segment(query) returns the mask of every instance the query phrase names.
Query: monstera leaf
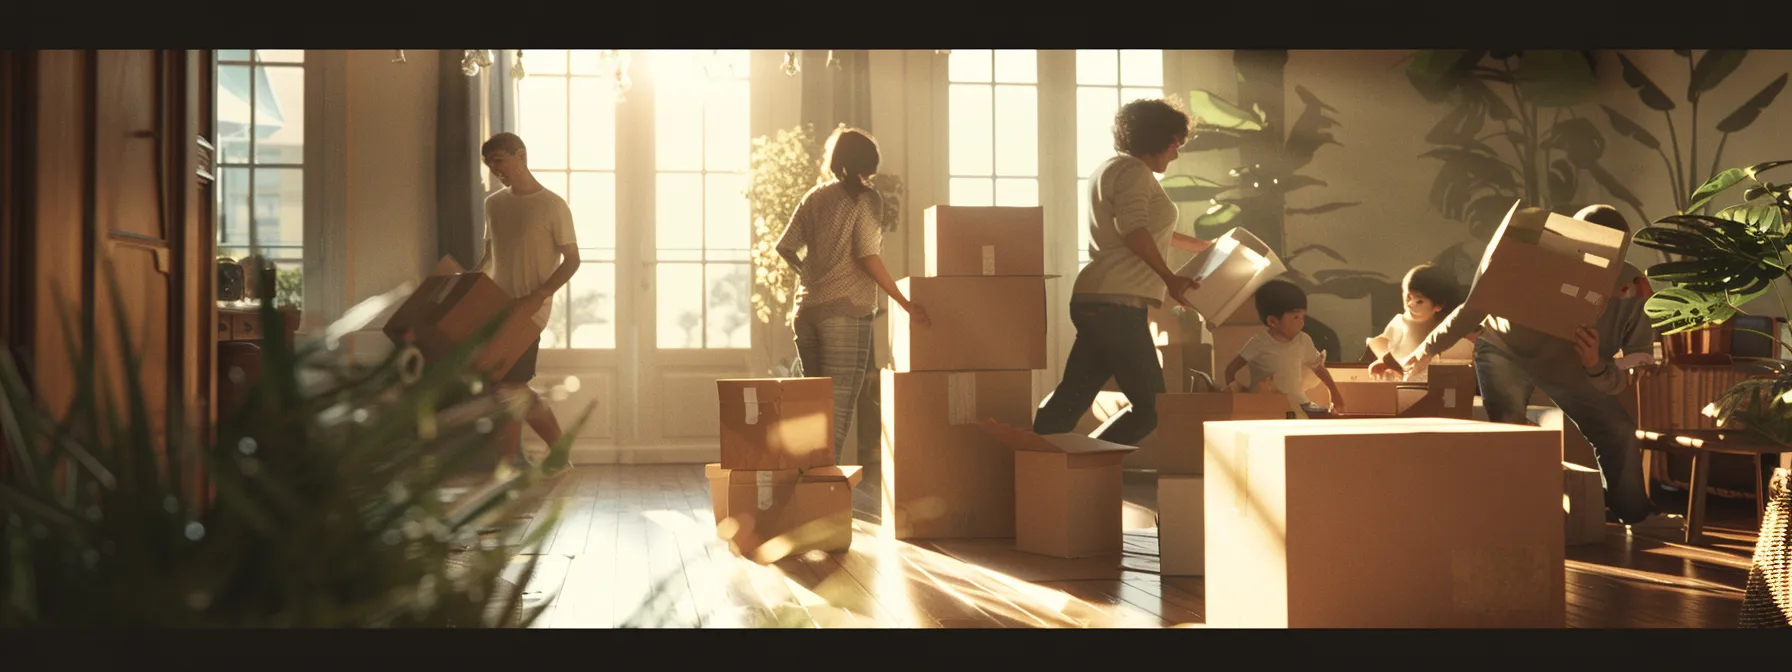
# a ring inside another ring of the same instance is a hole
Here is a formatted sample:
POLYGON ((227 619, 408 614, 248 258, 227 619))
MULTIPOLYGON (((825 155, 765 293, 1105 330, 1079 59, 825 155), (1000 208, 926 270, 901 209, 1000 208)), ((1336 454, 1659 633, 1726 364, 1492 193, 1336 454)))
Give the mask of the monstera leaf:
POLYGON ((1720 323, 1729 319, 1740 312, 1726 294, 1701 292, 1681 287, 1670 287, 1653 293, 1645 303, 1645 313, 1650 318, 1652 326, 1664 335, 1696 330, 1709 324, 1720 323))
POLYGON ((1787 273, 1785 237, 1761 232, 1745 223, 1714 217, 1687 214, 1667 217, 1635 234, 1634 241, 1637 245, 1677 255, 1680 259, 1653 265, 1645 272, 1650 279, 1673 283, 1675 287, 1703 296, 1700 306, 1720 302, 1739 307, 1768 290, 1775 281, 1787 273))

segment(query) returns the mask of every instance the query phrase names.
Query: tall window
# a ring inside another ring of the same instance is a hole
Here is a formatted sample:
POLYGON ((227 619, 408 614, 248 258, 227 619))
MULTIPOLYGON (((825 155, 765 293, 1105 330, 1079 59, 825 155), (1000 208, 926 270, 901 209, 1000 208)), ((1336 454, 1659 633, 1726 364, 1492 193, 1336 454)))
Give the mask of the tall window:
POLYGON ((1033 50, 953 50, 949 57, 948 139, 949 202, 955 206, 1039 206, 1038 168, 1037 53, 1033 50))
POLYGON ((1089 193, 1087 177, 1100 162, 1116 154, 1112 133, 1114 117, 1121 105, 1136 99, 1163 96, 1163 55, 1161 50, 1076 50, 1076 127, 1077 149, 1076 156, 1078 175, 1077 190, 1079 207, 1076 217, 1078 241, 1079 268, 1090 262, 1088 225, 1089 193))
POLYGON ((749 119, 749 52, 745 50, 707 51, 654 51, 653 59, 657 304, 657 347, 669 349, 716 348, 746 348, 750 345, 751 221, 745 194, 751 143, 749 119))
POLYGON ((615 66, 604 62, 597 50, 529 50, 525 56, 527 76, 519 81, 517 95, 517 132, 527 147, 528 166, 545 187, 565 199, 573 215, 582 264, 574 277, 555 296, 552 320, 543 335, 543 348, 613 349, 615 345, 616 269, 616 91, 610 75, 615 66))
POLYGON ((278 271, 276 298, 279 303, 300 304, 303 254, 304 50, 222 50, 218 53, 216 102, 218 162, 217 209, 220 218, 217 234, 218 255, 238 259, 257 251, 275 264, 278 271))

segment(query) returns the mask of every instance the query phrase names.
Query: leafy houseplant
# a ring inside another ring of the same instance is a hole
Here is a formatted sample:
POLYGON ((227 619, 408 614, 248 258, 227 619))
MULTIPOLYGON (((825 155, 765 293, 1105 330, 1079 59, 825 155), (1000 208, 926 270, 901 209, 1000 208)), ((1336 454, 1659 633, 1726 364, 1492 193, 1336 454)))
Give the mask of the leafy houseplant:
MULTIPOLYGON (((1686 59, 1689 75, 1689 83, 1685 98, 1690 118, 1688 133, 1689 154, 1682 156, 1678 131, 1672 115, 1679 106, 1653 80, 1622 53, 1617 54, 1625 84, 1635 91, 1644 106, 1663 113, 1673 154, 1671 160, 1659 139, 1642 125, 1609 106, 1601 105, 1614 131, 1658 153, 1666 168, 1678 213, 1691 212, 1688 196, 1696 191, 1697 166, 1700 160, 1698 138, 1699 103, 1703 94, 1713 90, 1729 78, 1744 60, 1748 50, 1708 50, 1695 59, 1692 50, 1676 49, 1674 53, 1686 59)), ((1710 174, 1717 174, 1728 137, 1751 126, 1787 85, 1788 75, 1783 73, 1721 120, 1713 127, 1721 134, 1718 146, 1712 154, 1710 174)), ((1709 214, 1707 207, 1701 214, 1709 214)))
MULTIPOLYGON (((1255 138, 1280 149, 1271 164, 1243 166, 1230 170, 1224 181, 1189 175, 1171 175, 1160 182, 1173 202, 1202 209, 1193 222, 1197 236, 1216 234, 1233 225, 1244 212, 1280 206, 1284 194, 1304 188, 1329 186, 1325 181, 1297 172, 1309 165, 1317 151, 1328 144, 1342 145, 1328 131, 1339 123, 1326 112, 1337 112, 1302 85, 1294 88, 1304 107, 1283 138, 1258 105, 1246 110, 1211 91, 1197 90, 1190 93, 1190 111, 1197 120, 1196 132, 1181 152, 1187 154, 1234 149, 1255 138)), ((1372 320, 1387 320, 1392 314, 1383 315, 1388 296, 1398 294, 1398 286, 1377 272, 1329 269, 1309 275, 1295 269, 1294 260, 1309 251, 1319 251, 1343 264, 1344 258, 1325 246, 1309 245, 1285 254, 1283 260, 1290 270, 1284 277, 1311 295, 1328 294, 1353 299, 1371 297, 1372 320)), ((1309 315, 1306 328, 1317 344, 1334 358, 1343 356, 1336 330, 1309 315)), ((1333 201, 1306 208, 1282 208, 1281 217, 1320 215, 1356 206, 1358 202, 1333 201)))
MULTIPOLYGON (((1776 161, 1718 172, 1685 199, 1684 213, 1665 217, 1634 234, 1636 244, 1676 255, 1677 259, 1653 265, 1646 272, 1651 279, 1671 284, 1650 297, 1644 310, 1664 336, 1720 324, 1744 313, 1743 306, 1772 290, 1786 309, 1781 282, 1792 270, 1792 184, 1776 184, 1761 179, 1761 174, 1792 162, 1776 161), (1710 215, 1694 214, 1717 196, 1747 183, 1743 202, 1710 215)), ((1720 424, 1746 428, 1781 444, 1792 443, 1792 370, 1781 360, 1765 365, 1773 376, 1745 381, 1728 390, 1710 409, 1720 424)), ((1763 334, 1777 343, 1777 335, 1763 334)))
MULTIPOLYGON (((534 562, 514 585, 499 580, 508 558, 504 550, 469 550, 480 528, 518 513, 518 494, 540 482, 540 471, 500 472, 470 504, 450 507, 441 502, 442 483, 489 453, 497 424, 520 419, 526 401, 481 394, 482 383, 464 373, 477 349, 494 333, 501 316, 452 353, 420 368, 408 349, 367 370, 331 361, 332 344, 406 295, 404 288, 357 305, 320 340, 296 350, 282 338, 266 339, 263 375, 240 410, 220 419, 216 433, 189 425, 178 394, 169 394, 165 418, 151 417, 150 398, 135 367, 118 365, 91 343, 70 342, 77 396, 65 418, 36 403, 9 353, 0 352, 0 420, 6 451, 0 470, 0 595, 0 623, 8 626, 243 627, 425 627, 527 624, 534 616, 515 617, 534 562)), ((121 302, 113 302, 124 363, 137 361, 121 302)), ((260 312, 271 333, 282 333, 283 313, 264 300, 260 312)), ((562 464, 583 417, 550 452, 549 464, 562 464)), ((553 511, 523 546, 538 544, 558 514, 553 511)), ((76 334, 65 313, 64 334, 76 334)))

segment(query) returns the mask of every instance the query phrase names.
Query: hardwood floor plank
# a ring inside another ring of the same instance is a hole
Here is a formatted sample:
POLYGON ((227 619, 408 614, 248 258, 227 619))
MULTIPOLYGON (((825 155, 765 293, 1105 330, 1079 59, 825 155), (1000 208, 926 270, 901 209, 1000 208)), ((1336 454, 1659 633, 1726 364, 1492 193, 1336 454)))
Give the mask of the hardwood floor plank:
POLYGON ((569 577, 554 609, 552 628, 614 628, 617 624, 612 596, 616 580, 620 510, 619 471, 614 465, 597 465, 578 469, 589 469, 584 482, 591 485, 594 495, 591 522, 586 534, 586 552, 573 556, 569 577))
POLYGON ((660 627, 696 628, 701 626, 692 589, 687 577, 683 556, 675 531, 688 515, 681 513, 686 507, 672 466, 656 465, 645 471, 646 479, 641 490, 643 515, 647 532, 650 574, 669 620, 660 627), (668 506, 668 500, 676 494, 680 503, 675 510, 668 506))
POLYGON ((1105 618, 1082 627, 1094 628, 1162 628, 1164 623, 1157 616, 1145 612, 1104 590, 1098 584, 1111 582, 1098 580, 1048 582, 1045 585, 1064 592, 1073 597, 1097 608, 1104 614, 1105 618))

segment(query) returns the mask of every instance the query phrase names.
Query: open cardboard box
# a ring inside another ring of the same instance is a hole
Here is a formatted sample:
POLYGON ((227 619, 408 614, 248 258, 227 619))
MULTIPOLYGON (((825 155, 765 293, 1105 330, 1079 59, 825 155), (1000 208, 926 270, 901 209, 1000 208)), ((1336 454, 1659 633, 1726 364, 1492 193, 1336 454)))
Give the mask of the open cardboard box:
POLYGON ((1015 452, 1015 548, 1020 551, 1061 558, 1074 558, 1121 554, 1123 547, 1122 457, 1136 448, 1073 434, 1042 435, 985 419, 976 425, 1015 452))
POLYGON ((1178 275, 1199 280, 1200 286, 1185 297, 1196 311, 1211 325, 1225 325, 1236 312, 1248 313, 1249 320, 1245 324, 1257 323, 1255 311, 1251 306, 1255 291, 1265 283, 1285 273, 1287 269, 1270 247, 1248 231, 1235 227, 1214 241, 1214 245, 1198 254, 1176 271, 1178 275))
MULTIPOLYGON (((427 361, 435 361, 447 355, 517 302, 484 273, 464 271, 450 256, 444 256, 432 273, 387 319, 381 330, 400 347, 408 343, 415 345, 427 361)), ((504 375, 528 349, 539 340, 542 328, 534 322, 532 311, 515 310, 505 317, 496 332, 475 357, 472 365, 474 369, 494 377, 504 375)))
POLYGON ((1515 202, 1485 250, 1465 303, 1466 308, 1488 314, 1498 332, 1510 330, 1506 323, 1524 326, 1562 339, 1573 340, 1577 326, 1595 323, 1615 289, 1626 257, 1629 238, 1624 232, 1536 208, 1521 207, 1522 201, 1515 202))
MULTIPOLYGON (((1472 366, 1432 363, 1429 368, 1429 382, 1406 382, 1381 380, 1370 375, 1366 364, 1328 363, 1327 368, 1345 401, 1345 417, 1434 417, 1472 419, 1476 382, 1472 366)), ((1328 404, 1332 402, 1329 392, 1323 385, 1318 385, 1307 393, 1315 403, 1328 404)))

